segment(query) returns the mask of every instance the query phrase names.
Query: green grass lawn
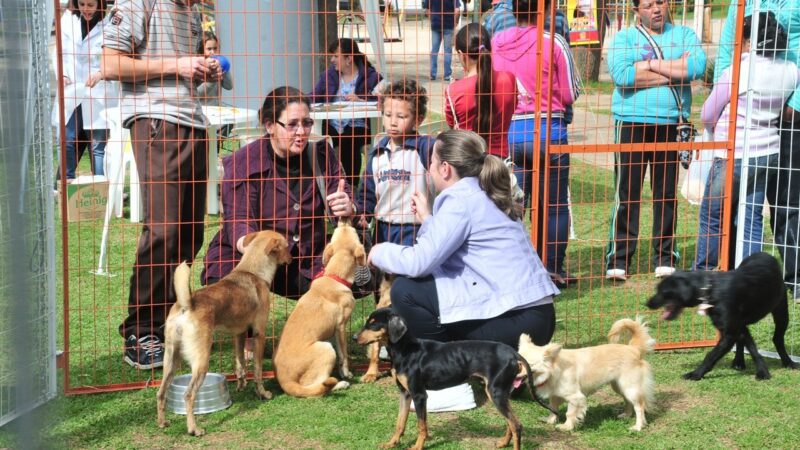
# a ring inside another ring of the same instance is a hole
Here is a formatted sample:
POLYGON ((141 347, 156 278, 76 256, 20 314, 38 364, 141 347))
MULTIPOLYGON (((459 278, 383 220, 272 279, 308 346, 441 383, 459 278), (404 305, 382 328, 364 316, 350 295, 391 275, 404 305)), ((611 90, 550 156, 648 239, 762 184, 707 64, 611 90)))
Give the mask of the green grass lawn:
MULTIPOLYGON (((282 394, 273 378, 265 384, 278 395, 267 403, 256 400, 251 384, 244 392, 233 392, 234 405, 227 410, 199 418, 209 434, 201 438, 186 437, 184 417, 171 414, 173 426, 161 431, 155 424, 155 389, 88 395, 62 396, 34 413, 36 421, 44 423, 41 435, 46 447, 90 448, 160 448, 175 447, 242 448, 374 448, 391 435, 397 409, 397 390, 387 378, 374 385, 355 383, 351 388, 322 399, 295 399, 282 394)), ((800 400, 796 394, 800 373, 782 369, 776 360, 768 360, 774 379, 757 383, 751 361, 743 374, 728 368, 732 357, 727 355, 703 382, 687 382, 679 376, 697 366, 707 349, 656 352, 648 357, 655 371, 657 408, 647 416, 651 424, 639 434, 627 431, 634 419, 616 419, 623 402, 608 388, 591 397, 586 423, 574 433, 563 433, 538 421, 545 411, 528 399, 518 398, 512 405, 525 426, 524 446, 551 448, 792 448, 800 441, 800 429, 793 425, 800 417, 800 400)), ((651 322, 653 335, 660 344, 713 339, 716 332, 706 319, 688 311, 677 322, 658 322, 658 313, 645 310, 643 304, 655 288, 649 240, 652 217, 649 189, 644 190, 639 247, 626 284, 613 284, 605 281, 603 260, 614 193, 612 171, 573 160, 570 179, 576 238, 569 243, 567 270, 581 279, 556 299, 558 322, 554 341, 573 347, 602 343, 613 320, 642 314, 651 322)), ((123 342, 116 329, 126 314, 128 284, 140 227, 124 218, 112 220, 108 269, 116 276, 103 278, 89 273, 96 268, 102 221, 69 224, 66 280, 69 284, 69 388, 77 388, 141 382, 160 378, 160 371, 137 372, 122 362, 123 342)), ((429 449, 490 448, 503 431, 504 422, 490 404, 471 411, 432 415, 429 449)), ((682 257, 675 265, 688 269, 694 256, 698 209, 680 199, 676 246, 682 257)), ((277 297, 273 304, 265 368, 271 369, 274 341, 294 303, 277 297)), ((232 367, 231 346, 227 336, 218 335, 210 370, 229 373, 232 367)), ((787 339, 791 354, 800 354, 800 322, 796 306, 790 306, 791 321, 787 339)), ((772 322, 768 319, 752 329, 759 347, 771 350, 772 322)), ((373 307, 372 298, 357 301, 350 328, 355 332, 373 307)), ((18 446, 11 424, 0 431, 0 448, 18 446)), ((206 244, 218 229, 219 217, 207 217, 206 244)), ((351 342, 351 354, 356 363, 365 363, 364 350, 351 342)), ((412 416, 403 446, 411 446, 416 427, 412 416)), ((65 349, 63 323, 59 323, 58 348, 65 349)), ((61 272, 62 250, 59 245, 57 259, 61 272)), ((197 281, 200 264, 193 270, 197 281)), ((57 317, 63 317, 62 303, 57 317)))

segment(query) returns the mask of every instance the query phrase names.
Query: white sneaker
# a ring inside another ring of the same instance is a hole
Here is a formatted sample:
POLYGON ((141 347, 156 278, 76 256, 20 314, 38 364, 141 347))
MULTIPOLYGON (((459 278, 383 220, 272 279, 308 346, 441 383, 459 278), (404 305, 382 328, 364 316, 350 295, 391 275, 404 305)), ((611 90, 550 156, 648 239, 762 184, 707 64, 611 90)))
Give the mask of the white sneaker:
POLYGON ((610 280, 625 281, 627 278, 625 269, 608 269, 606 272, 606 279, 610 280))
POLYGON ((668 266, 658 266, 655 270, 655 277, 658 278, 663 278, 671 275, 675 272, 675 268, 668 266))
MULTIPOLYGON (((458 411, 472 409, 477 406, 472 388, 467 382, 463 384, 439 390, 427 390, 427 413, 458 411)), ((411 410, 415 412, 415 406, 412 400, 411 410)))

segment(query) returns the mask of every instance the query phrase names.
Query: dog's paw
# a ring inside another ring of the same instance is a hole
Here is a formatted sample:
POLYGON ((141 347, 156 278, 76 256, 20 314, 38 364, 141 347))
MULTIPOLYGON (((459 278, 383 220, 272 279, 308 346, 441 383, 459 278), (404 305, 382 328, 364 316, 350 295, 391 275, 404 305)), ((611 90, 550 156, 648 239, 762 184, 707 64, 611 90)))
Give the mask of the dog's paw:
POLYGON ((341 378, 348 379, 354 378, 353 377, 353 373, 348 369, 341 369, 340 372, 341 378))
POLYGON ((639 432, 642 430, 642 426, 634 425, 628 428, 629 431, 639 432))
POLYGON ((158 424, 159 428, 163 428, 162 429, 170 426, 170 422, 167 420, 159 420, 158 424))
POLYGON ((696 371, 685 373, 682 377, 687 380, 697 381, 703 378, 703 374, 700 373, 696 371))
POLYGON ((261 388, 256 390, 256 393, 259 398, 263 400, 271 400, 273 396, 272 392, 269 391, 262 387, 261 388))
POLYGON ((378 374, 372 373, 365 373, 361 378, 361 382, 366 383, 372 383, 378 380, 378 374))
POLYGON ((541 420, 546 423, 552 425, 554 425, 558 423, 558 416, 554 414, 550 415, 541 419, 541 420))
POLYGON ((237 379, 237 383, 236 390, 239 391, 243 390, 246 387, 247 381, 245 378, 240 378, 242 379, 237 379))
POLYGON ((788 361, 783 363, 783 367, 791 369, 796 370, 800 369, 800 364, 798 364, 792 361, 788 361))
POLYGON ((203 435, 205 434, 205 430, 199 427, 195 427, 193 430, 189 430, 189 433, 187 434, 198 437, 203 435))
POLYGON ((349 382, 341 380, 331 389, 331 391, 335 391, 349 388, 350 384, 349 382))
POLYGON ((746 366, 744 361, 737 361, 735 358, 731 365, 731 368, 738 371, 746 370, 746 366))
POLYGON ((388 442, 379 445, 379 448, 384 449, 389 449, 397 447, 395 442, 388 442))
POLYGON ((768 370, 757 370, 756 373, 756 379, 759 380, 768 380, 772 377, 768 370))
POLYGON ((557 425, 556 428, 561 431, 566 431, 566 432, 575 430, 574 429, 574 425, 568 422, 566 422, 563 424, 557 425))

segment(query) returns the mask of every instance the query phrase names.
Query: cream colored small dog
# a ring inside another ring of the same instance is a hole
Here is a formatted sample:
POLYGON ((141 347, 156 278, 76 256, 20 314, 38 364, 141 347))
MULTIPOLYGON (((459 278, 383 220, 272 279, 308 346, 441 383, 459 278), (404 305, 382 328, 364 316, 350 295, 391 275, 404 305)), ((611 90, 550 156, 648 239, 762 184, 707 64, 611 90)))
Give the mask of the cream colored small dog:
POLYGON ((355 275, 356 267, 366 265, 366 254, 354 228, 345 222, 340 221, 323 253, 324 272, 312 281, 308 292, 300 298, 285 324, 273 359, 277 381, 286 394, 298 397, 312 397, 324 395, 331 391, 348 387, 349 383, 330 376, 339 355, 341 377, 351 378, 353 373, 349 369, 346 326, 355 304, 351 288, 355 275), (336 351, 328 340, 335 336, 336 351))
MULTIPOLYGON (((623 396, 626 402, 625 412, 619 417, 628 416, 635 411, 636 421, 631 430, 640 431, 646 424, 645 412, 653 405, 653 378, 650 365, 642 357, 653 350, 654 340, 649 336, 647 325, 638 319, 621 319, 614 323, 608 335, 611 344, 607 344, 577 349, 563 349, 560 344, 551 344, 541 347, 534 344, 527 334, 520 336, 519 353, 530 363, 537 394, 550 399, 551 406, 556 410, 563 401, 569 403, 565 422, 556 428, 569 432, 584 419, 587 408, 587 396, 609 383, 613 390, 623 396), (630 332, 631 338, 627 345, 617 343, 624 331, 630 332)), ((558 423, 558 415, 552 414, 545 420, 550 424, 558 423)))

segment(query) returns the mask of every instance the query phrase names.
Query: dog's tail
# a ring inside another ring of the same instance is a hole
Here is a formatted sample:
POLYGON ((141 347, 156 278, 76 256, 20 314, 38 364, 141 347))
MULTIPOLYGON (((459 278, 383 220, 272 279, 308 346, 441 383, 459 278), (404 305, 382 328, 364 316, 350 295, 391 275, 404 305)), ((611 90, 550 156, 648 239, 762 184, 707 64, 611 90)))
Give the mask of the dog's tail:
POLYGON ((640 316, 634 320, 626 318, 616 321, 612 326, 609 332, 608 337, 609 342, 618 344, 623 333, 627 331, 632 336, 627 344, 639 349, 642 354, 652 352, 656 341, 649 335, 649 329, 647 325, 640 316))
POLYGON ((191 270, 187 263, 184 261, 176 268, 173 277, 173 285, 176 293, 177 303, 183 310, 189 310, 191 307, 191 291, 190 286, 191 270))
POLYGON ((515 353, 518 359, 518 363, 524 368, 526 375, 528 387, 531 394, 532 399, 540 405, 552 413, 557 415, 558 413, 537 394, 536 389, 534 383, 534 375, 529 364, 525 358, 518 353, 515 353))
POLYGON ((294 380, 280 380, 280 385, 284 392, 292 396, 299 397, 320 397, 325 395, 335 389, 340 382, 334 377, 329 377, 320 383, 311 385, 303 385, 294 380))

